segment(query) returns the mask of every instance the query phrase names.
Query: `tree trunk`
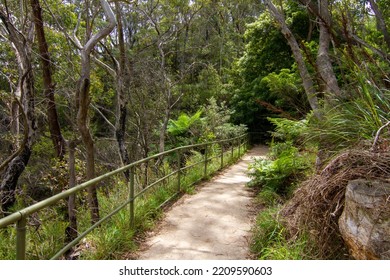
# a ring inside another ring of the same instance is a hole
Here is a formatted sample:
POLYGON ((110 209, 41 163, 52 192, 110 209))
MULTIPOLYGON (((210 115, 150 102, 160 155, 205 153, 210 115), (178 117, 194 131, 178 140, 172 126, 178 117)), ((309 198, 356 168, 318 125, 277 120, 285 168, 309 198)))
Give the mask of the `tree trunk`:
POLYGON ((389 50, 390 50, 390 36, 386 26, 386 24, 381 11, 379 9, 375 0, 369 0, 370 4, 371 7, 375 14, 376 19, 377 23, 377 29, 384 35, 384 39, 386 43, 389 50))
MULTIPOLYGON (((115 3, 116 9, 117 23, 117 27, 119 47, 119 59, 118 72, 116 77, 117 91, 116 126, 115 134, 117 141, 118 147, 122 165, 126 165, 130 164, 130 160, 127 148, 125 142, 126 129, 127 113, 127 103, 125 95, 125 82, 126 70, 125 72, 126 56, 124 38, 122 22, 120 6, 118 2, 115 3)), ((129 180, 129 172, 127 169, 124 173, 127 180, 129 180)))
POLYGON ((317 68, 320 74, 325 85, 325 89, 327 93, 332 93, 337 96, 341 96, 341 94, 333 68, 330 58, 329 54, 330 34, 329 30, 331 25, 331 20, 328 8, 328 0, 321 0, 320 3, 320 8, 319 12, 321 16, 319 22, 320 29, 319 46, 317 57, 317 68))
MULTIPOLYGON (((20 30, 17 30, 10 20, 7 14, 0 10, 0 18, 6 28, 8 34, 8 38, 15 52, 18 63, 19 81, 18 79, 17 91, 20 92, 20 98, 18 101, 20 109, 19 113, 23 114, 24 124, 24 130, 25 138, 20 148, 20 152, 10 161, 4 173, 2 181, 0 185, 0 205, 3 211, 8 211, 15 201, 15 193, 18 180, 28 163, 31 153, 33 144, 35 140, 36 127, 35 112, 34 82, 31 64, 31 46, 30 42, 20 30)), ((32 28, 27 25, 25 34, 31 35, 32 28)))
POLYGON ((309 103, 315 115, 319 119, 321 119, 321 114, 319 113, 319 109, 318 100, 313 83, 313 82, 305 64, 302 54, 297 41, 291 31, 288 27, 285 21, 284 17, 272 3, 271 0, 263 0, 267 6, 270 13, 276 21, 280 26, 282 34, 283 34, 291 48, 294 58, 298 66, 298 68, 309 103))
POLYGON ((169 120, 171 108, 172 96, 171 86, 171 82, 168 76, 166 67, 165 54, 166 56, 163 46, 163 42, 159 40, 157 44, 158 49, 159 49, 161 61, 160 64, 160 70, 163 77, 163 87, 165 92, 166 98, 165 110, 163 118, 163 122, 161 126, 159 138, 159 153, 164 152, 165 148, 165 144, 166 132, 169 120))
POLYGON ((59 123, 54 94, 55 90, 55 85, 52 79, 52 73, 51 69, 52 65, 46 40, 43 23, 42 16, 42 10, 40 5, 39 0, 30 0, 31 5, 33 14, 36 33, 38 42, 41 61, 42 66, 43 76, 44 94, 46 99, 47 105, 47 113, 49 129, 52 141, 58 158, 63 159, 66 151, 65 146, 65 141, 62 135, 59 123))
POLYGON ((15 201, 15 194, 17 187, 17 183, 19 178, 23 172, 28 163, 31 153, 32 144, 28 144, 23 147, 22 152, 9 163, 7 168, 4 174, 2 182, 0 186, 1 198, 0 196, 1 207, 1 211, 6 214, 13 205, 14 205, 15 201))
MULTIPOLYGON (((76 202, 75 204, 76 194, 71 194, 68 199, 68 213, 69 225, 66 230, 66 242, 68 243, 76 238, 78 234, 77 229, 76 202)), ((70 140, 68 145, 69 155, 68 165, 69 171, 69 189, 73 188, 76 184, 75 163, 75 149, 78 142, 74 140, 70 140)))
POLYGON ((160 130, 159 143, 159 151, 160 153, 164 152, 165 148, 165 142, 166 132, 170 116, 170 107, 169 109, 170 104, 167 104, 167 108, 165 109, 165 113, 163 117, 163 122, 160 130))
MULTIPOLYGON (((81 77, 78 82, 78 93, 77 91, 78 102, 77 125, 83 142, 86 149, 86 179, 89 180, 95 178, 95 165, 94 142, 87 123, 88 117, 88 110, 90 102, 89 92, 90 84, 90 59, 89 55, 86 55, 85 50, 82 50, 82 72, 81 77)), ((88 202, 91 213, 91 224, 96 223, 99 219, 99 208, 96 189, 96 185, 92 185, 88 187, 88 202)))
MULTIPOLYGON (((12 121, 11 122, 11 126, 10 131, 13 136, 15 136, 15 141, 10 145, 11 150, 17 150, 19 147, 19 133, 20 129, 19 120, 19 106, 17 101, 15 99, 11 104, 11 117, 12 121)), ((19 93, 15 92, 15 97, 20 100, 20 96, 17 96, 17 94, 19 93)))
MULTIPOLYGON (((81 75, 78 81, 78 89, 76 95, 76 103, 78 108, 77 119, 77 124, 81 137, 86 149, 86 177, 88 181, 95 177, 95 166, 94 143, 93 139, 88 126, 88 112, 90 101, 89 91, 90 87, 90 68, 91 64, 90 57, 91 52, 97 43, 105 37, 109 35, 114 28, 116 24, 115 16, 106 0, 99 0, 109 23, 106 27, 102 29, 88 40, 81 51, 81 75)), ((88 203, 91 213, 91 223, 94 224, 99 220, 99 208, 97 196, 96 185, 88 186, 88 203)))

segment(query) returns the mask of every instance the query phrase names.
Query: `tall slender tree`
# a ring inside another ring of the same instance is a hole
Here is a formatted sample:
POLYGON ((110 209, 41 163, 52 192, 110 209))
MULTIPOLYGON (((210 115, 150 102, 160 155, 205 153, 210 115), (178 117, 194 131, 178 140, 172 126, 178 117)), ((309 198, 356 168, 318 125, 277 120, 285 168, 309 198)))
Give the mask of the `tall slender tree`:
MULTIPOLYGON (((108 22, 107 25, 95 34, 90 37, 81 50, 81 73, 78 82, 78 86, 76 94, 76 102, 78 110, 77 117, 77 121, 78 129, 81 135, 81 137, 86 149, 86 176, 87 180, 93 179, 95 176, 95 158, 94 141, 91 134, 88 123, 88 112, 90 101, 90 91, 91 59, 91 53, 96 44, 111 33, 116 25, 116 18, 108 2, 104 0, 99 0, 108 22)), ((99 220, 99 208, 96 189, 96 185, 88 186, 88 202, 91 213, 91 222, 94 223, 99 220)), ((89 32, 87 27, 86 32, 89 32)), ((89 37, 87 33, 87 38, 89 37)))
POLYGON ((270 13, 280 27, 282 33, 286 39, 292 51, 295 60, 298 66, 299 72, 302 79, 304 88, 310 105, 313 111, 317 118, 321 118, 319 111, 319 104, 317 96, 311 76, 305 64, 305 62, 298 43, 294 35, 286 23, 283 13, 275 7, 271 0, 263 0, 267 6, 270 13))
POLYGON ((43 21, 42 16, 42 9, 39 0, 30 0, 30 4, 32 8, 33 19, 35 26, 36 37, 38 42, 43 75, 44 94, 46 99, 47 105, 47 116, 49 128, 50 133, 53 145, 57 155, 61 160, 64 158, 66 150, 66 144, 61 131, 60 124, 59 124, 57 111, 54 93, 55 93, 55 84, 52 77, 52 69, 53 67, 47 43, 45 34, 43 21))
MULTIPOLYGON (((116 115, 115 134, 118 145, 119 153, 123 165, 130 164, 130 160, 128 152, 125 141, 126 132, 127 112, 127 105, 128 103, 125 95, 126 83, 127 79, 129 79, 129 74, 126 70, 126 62, 127 60, 125 46, 123 26, 122 19, 122 12, 121 8, 120 3, 116 2, 115 4, 116 12, 117 28, 117 32, 119 48, 119 60, 117 64, 116 85, 117 96, 116 103, 116 115)), ((125 170, 125 175, 128 180, 129 178, 129 172, 125 170)))

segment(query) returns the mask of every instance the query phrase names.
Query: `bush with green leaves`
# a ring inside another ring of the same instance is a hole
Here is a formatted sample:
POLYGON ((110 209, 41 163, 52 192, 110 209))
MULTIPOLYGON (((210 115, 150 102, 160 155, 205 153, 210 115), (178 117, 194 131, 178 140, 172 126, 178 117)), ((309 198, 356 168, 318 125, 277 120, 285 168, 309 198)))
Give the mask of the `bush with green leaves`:
POLYGON ((306 153, 301 153, 298 148, 293 146, 291 142, 284 142, 286 143, 276 144, 274 143, 271 147, 271 154, 277 155, 277 157, 270 159, 256 159, 250 167, 250 176, 253 178, 249 185, 256 186, 261 186, 262 188, 269 189, 280 195, 285 196, 289 195, 294 188, 297 182, 299 182, 305 176, 312 165, 311 157, 306 153))
POLYGON ((243 134, 247 131, 247 127, 244 125, 235 125, 230 122, 230 118, 233 112, 227 106, 223 101, 219 105, 214 97, 209 99, 209 104, 202 109, 198 110, 195 114, 191 115, 182 112, 176 120, 170 119, 167 130, 169 135, 171 136, 171 141, 174 146, 178 146, 212 141, 216 140, 232 138, 243 134))
POLYGON ((302 142, 302 137, 303 133, 307 131, 308 127, 308 123, 306 119, 300 120, 299 121, 282 118, 267 118, 275 127, 274 131, 271 133, 272 137, 282 141, 288 141, 293 142, 296 146, 302 142))
POLYGON ((201 130, 201 124, 203 121, 201 117, 203 111, 199 110, 194 114, 190 115, 182 112, 176 120, 170 119, 168 125, 167 130, 169 134, 172 138, 172 141, 176 144, 174 145, 180 146, 192 144, 197 142, 200 136, 201 130))
POLYGON ((314 159, 314 155, 302 148, 300 144, 302 140, 301 134, 307 129, 307 124, 306 120, 295 121, 286 119, 269 118, 269 119, 275 126, 275 131, 271 133, 274 139, 271 143, 268 158, 264 159, 256 159, 250 167, 250 175, 252 178, 250 185, 255 186, 259 186, 273 191, 279 195, 288 196, 294 188, 298 182, 302 180, 311 169, 314 159), (282 140, 282 142, 276 142, 276 140, 282 140))

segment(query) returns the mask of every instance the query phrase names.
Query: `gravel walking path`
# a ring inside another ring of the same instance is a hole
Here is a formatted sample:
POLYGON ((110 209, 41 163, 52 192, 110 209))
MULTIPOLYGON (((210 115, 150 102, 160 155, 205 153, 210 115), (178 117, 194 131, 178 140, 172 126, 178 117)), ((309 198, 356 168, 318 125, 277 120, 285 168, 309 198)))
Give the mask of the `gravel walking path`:
POLYGON ((206 183, 198 189, 197 193, 193 195, 186 195, 176 202, 166 214, 161 224, 155 232, 150 234, 139 254, 138 258, 145 260, 197 260, 220 259, 247 259, 249 255, 249 242, 252 224, 256 213, 252 212, 253 204, 253 193, 244 185, 250 180, 247 174, 248 164, 253 161, 253 157, 265 156, 268 147, 258 146, 248 151, 243 158, 206 183))

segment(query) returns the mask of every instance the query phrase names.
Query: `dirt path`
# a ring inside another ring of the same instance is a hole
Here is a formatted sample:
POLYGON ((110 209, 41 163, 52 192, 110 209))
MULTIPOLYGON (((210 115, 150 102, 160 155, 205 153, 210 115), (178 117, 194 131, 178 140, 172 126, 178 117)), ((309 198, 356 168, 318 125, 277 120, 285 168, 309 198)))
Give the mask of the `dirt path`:
POLYGON ((250 190, 244 186, 250 180, 246 175, 248 164, 253 161, 253 157, 264 156, 268 149, 263 146, 257 146, 251 150, 236 164, 228 168, 210 181, 204 184, 195 195, 186 195, 175 204, 166 214, 158 231, 147 238, 145 248, 139 253, 139 259, 148 260, 160 260, 179 259, 183 260, 232 259, 247 259, 249 255, 248 242, 254 215, 251 211, 252 197, 250 190))

